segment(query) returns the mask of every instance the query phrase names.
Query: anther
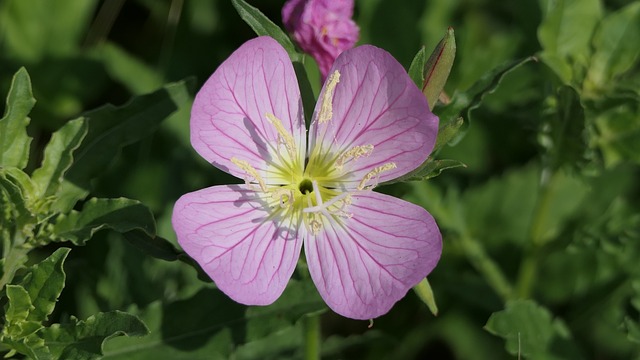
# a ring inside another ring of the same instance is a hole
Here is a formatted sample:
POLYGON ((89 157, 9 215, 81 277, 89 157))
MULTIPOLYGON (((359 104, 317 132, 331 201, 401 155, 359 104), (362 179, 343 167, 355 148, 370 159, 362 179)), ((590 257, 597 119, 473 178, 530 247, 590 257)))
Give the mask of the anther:
POLYGON ((332 119, 333 114, 332 109, 333 93, 335 89, 337 84, 339 83, 340 75, 339 71, 336 70, 327 78, 320 109, 317 119, 318 123, 324 123, 332 119))
POLYGON ((374 148, 374 146, 370 144, 366 145, 361 145, 355 146, 340 155, 336 160, 335 165, 337 169, 341 169, 346 162, 350 160, 355 160, 361 157, 371 155, 374 148))
POLYGON ((359 184, 357 188, 359 190, 363 190, 365 189, 370 190, 377 186, 379 175, 383 172, 391 170, 396 168, 396 164, 392 162, 382 165, 377 167, 367 173, 364 177, 359 184), (375 178, 374 184, 367 185, 368 182, 375 178))
POLYGON ((295 154, 295 143, 293 137, 290 132, 285 129, 281 121, 272 114, 270 113, 266 113, 266 117, 269 122, 273 125, 278 133, 280 140, 285 146, 292 158, 295 154))
MULTIPOLYGON (((257 182, 263 192, 267 192, 267 187, 264 181, 258 173, 256 169, 251 166, 247 161, 238 159, 233 156, 230 160, 231 162, 246 172, 246 174, 253 178, 255 182, 257 182)), ((245 178, 245 182, 249 185, 251 184, 250 178, 245 178)))

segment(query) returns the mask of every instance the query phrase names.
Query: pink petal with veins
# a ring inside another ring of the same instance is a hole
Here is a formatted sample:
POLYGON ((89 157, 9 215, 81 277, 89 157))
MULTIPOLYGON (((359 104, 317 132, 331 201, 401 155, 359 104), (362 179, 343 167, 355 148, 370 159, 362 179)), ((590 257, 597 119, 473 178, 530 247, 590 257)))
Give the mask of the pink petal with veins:
POLYGON ((387 313, 394 304, 406 295, 407 291, 417 284, 429 274, 439 260, 442 249, 442 241, 440 232, 432 216, 421 207, 387 195, 363 190, 353 195, 348 211, 352 213, 353 217, 342 220, 342 224, 332 221, 325 221, 319 235, 305 238, 305 251, 310 274, 322 297, 332 310, 346 317, 357 319, 371 319, 387 313))
POLYGON ((299 162, 303 162, 306 138, 302 104, 298 85, 292 64, 287 53, 276 41, 269 37, 258 37, 245 43, 220 65, 198 93, 193 104, 191 116, 191 143, 195 150, 204 158, 220 169, 240 178, 245 178, 245 172, 229 160, 233 157, 246 161, 257 170, 269 184, 268 165, 278 160, 274 155, 283 149, 278 147, 279 135, 273 125, 267 121, 266 113, 272 114, 282 122, 286 130, 292 134, 297 147, 299 162))
POLYGON ((438 128, 438 118, 430 111, 425 97, 411 80, 402 66, 387 52, 374 46, 364 45, 344 52, 336 60, 330 72, 339 71, 340 81, 335 88, 332 98, 333 118, 329 121, 321 124, 316 121, 327 83, 321 92, 310 130, 310 150, 315 146, 321 146, 323 152, 343 152, 356 145, 374 145, 373 153, 368 157, 358 159, 348 169, 351 173, 347 181, 351 187, 356 186, 365 174, 375 167, 391 162, 396 163, 397 169, 384 172, 380 175, 380 182, 393 179, 405 174, 421 165, 427 158, 434 146, 438 128))
POLYGON ((186 253, 195 260, 223 292, 236 301, 248 305, 268 305, 275 301, 282 293, 295 268, 301 250, 302 240, 298 233, 300 227, 297 218, 276 216, 255 191, 244 185, 213 186, 211 187, 183 195, 174 206, 172 221, 179 243, 186 253))

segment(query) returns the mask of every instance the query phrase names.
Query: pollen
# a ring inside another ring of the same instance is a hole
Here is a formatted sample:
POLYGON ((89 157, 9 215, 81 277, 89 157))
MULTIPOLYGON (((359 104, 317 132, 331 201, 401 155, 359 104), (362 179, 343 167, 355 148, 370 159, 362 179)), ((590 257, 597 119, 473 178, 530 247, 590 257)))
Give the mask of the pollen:
POLYGON ((370 144, 366 145, 361 145, 355 146, 340 155, 336 160, 335 165, 337 169, 342 169, 345 163, 351 160, 355 160, 359 158, 365 156, 369 156, 373 152, 374 146, 370 144))
POLYGON ((281 121, 271 113, 267 113, 266 116, 267 120, 272 124, 278 133, 280 140, 280 142, 284 144, 287 150, 292 157, 296 156, 295 155, 295 143, 293 137, 284 127, 281 121))
POLYGON ((333 93, 338 83, 339 83, 340 75, 339 71, 335 70, 327 79, 326 82, 326 86, 321 101, 321 105, 320 110, 317 121, 321 124, 327 122, 332 119, 333 115, 332 111, 333 105, 333 93))
POLYGON ((396 163, 390 162, 383 165, 377 167, 367 173, 364 177, 359 184, 357 188, 359 190, 370 190, 377 186, 379 175, 382 173, 396 168, 396 163), (375 179, 374 184, 367 185, 368 182, 373 179, 375 179))
POLYGON ((232 156, 231 162, 240 168, 245 171, 248 176, 244 181, 250 186, 252 177, 255 182, 257 182, 263 192, 267 192, 268 190, 266 184, 255 168, 252 167, 247 161, 238 159, 232 156))

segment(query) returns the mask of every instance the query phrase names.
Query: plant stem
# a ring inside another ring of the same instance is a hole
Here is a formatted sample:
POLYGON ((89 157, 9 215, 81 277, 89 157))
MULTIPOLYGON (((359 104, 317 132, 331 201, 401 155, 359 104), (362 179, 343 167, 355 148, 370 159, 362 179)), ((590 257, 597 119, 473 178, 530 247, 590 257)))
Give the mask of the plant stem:
POLYGON ((520 267, 518 277, 516 288, 516 296, 519 298, 529 298, 533 290, 536 281, 540 254, 540 250, 544 242, 544 233, 546 230, 546 217, 550 208, 555 191, 555 181, 557 178, 557 173, 550 173, 546 170, 543 170, 540 188, 540 194, 538 198, 532 219, 531 227, 529 232, 530 242, 529 246, 520 267))
POLYGON ((321 335, 321 327, 319 314, 310 314, 303 317, 304 339, 304 360, 320 360, 321 335))
POLYGON ((481 245, 474 239, 467 235, 462 235, 460 239, 460 243, 468 259, 477 271, 481 273, 487 282, 500 297, 505 302, 512 298, 513 290, 512 286, 506 278, 501 270, 498 266, 486 253, 481 245))

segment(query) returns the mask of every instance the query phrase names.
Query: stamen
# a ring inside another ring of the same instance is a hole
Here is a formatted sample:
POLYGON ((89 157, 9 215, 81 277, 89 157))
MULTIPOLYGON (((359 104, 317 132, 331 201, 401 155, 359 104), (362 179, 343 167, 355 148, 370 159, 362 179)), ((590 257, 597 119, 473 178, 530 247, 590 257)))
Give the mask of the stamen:
POLYGON ((359 190, 363 190, 365 189, 370 190, 377 186, 379 175, 383 172, 391 170, 396 168, 396 163, 390 162, 375 168, 366 174, 359 184, 357 188, 359 190), (368 182, 375 177, 375 183, 367 186, 367 182, 368 182))
POLYGON ((285 208, 292 205, 293 203, 294 197, 294 193, 292 189, 283 188, 279 188, 277 189, 272 191, 272 198, 280 200, 279 201, 279 203, 281 208, 285 208))
POLYGON ((340 75, 339 71, 335 70, 326 80, 326 85, 322 99, 320 111, 318 115, 318 123, 324 123, 330 120, 333 117, 332 108, 333 93, 337 84, 339 83, 340 75))
POLYGON ((352 202, 349 193, 343 193, 333 198, 328 201, 323 203, 320 195, 319 194, 319 189, 316 181, 315 180, 312 182, 316 196, 316 206, 311 206, 310 199, 308 202, 308 207, 302 210, 305 213, 311 213, 309 214, 319 213, 329 218, 332 215, 336 215, 349 218, 353 216, 353 214, 348 213, 343 209, 352 202), (329 207, 334 206, 335 204, 336 209, 329 209, 329 207))
MULTIPOLYGON (((256 169, 251 166, 247 161, 238 159, 232 156, 231 162, 246 172, 249 176, 253 177, 254 181, 259 184, 260 188, 263 192, 267 192, 267 187, 264 181, 258 173, 256 169)), ((245 178, 245 182, 249 185, 252 184, 248 178, 245 178)))
POLYGON ((274 126, 280 137, 281 142, 283 143, 292 157, 295 155, 295 143, 292 135, 284 127, 281 121, 272 114, 270 113, 266 113, 266 117, 269 122, 274 126))
POLYGON ((355 146, 347 151, 341 154, 336 160, 335 165, 337 169, 341 169, 345 163, 351 159, 354 160, 364 156, 368 156, 373 152, 374 146, 370 144, 366 145, 361 145, 355 146))

